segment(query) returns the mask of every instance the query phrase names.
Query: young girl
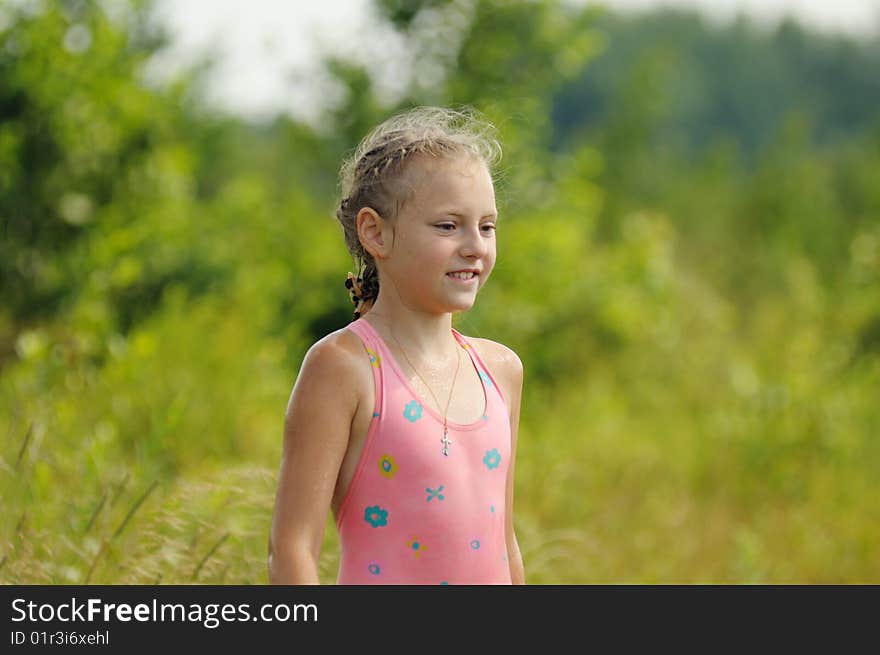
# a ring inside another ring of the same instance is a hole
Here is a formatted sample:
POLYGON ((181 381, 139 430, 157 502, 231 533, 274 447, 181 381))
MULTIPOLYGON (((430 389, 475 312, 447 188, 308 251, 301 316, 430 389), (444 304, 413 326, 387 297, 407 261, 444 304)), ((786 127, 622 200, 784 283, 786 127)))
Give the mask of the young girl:
POLYGON ((487 339, 465 337, 452 327, 452 314, 470 309, 495 264, 497 214, 491 170, 500 157, 500 146, 492 136, 492 126, 478 119, 474 110, 419 107, 393 117, 372 130, 341 170, 342 199, 336 213, 361 274, 345 280, 355 305, 354 322, 316 342, 307 352, 289 401, 285 421, 284 447, 269 543, 269 583, 319 584, 318 564, 328 509, 333 511, 342 549, 337 584, 524 584, 523 565, 513 527, 514 464, 523 373, 521 361, 511 349, 487 339))

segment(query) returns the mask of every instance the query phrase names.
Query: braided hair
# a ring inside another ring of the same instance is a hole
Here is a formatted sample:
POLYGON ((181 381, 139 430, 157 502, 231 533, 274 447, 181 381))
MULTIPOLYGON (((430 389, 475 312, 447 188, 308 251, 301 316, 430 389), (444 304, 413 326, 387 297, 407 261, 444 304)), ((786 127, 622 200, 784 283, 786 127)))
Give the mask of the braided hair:
POLYGON ((411 199, 414 187, 406 178, 408 166, 417 156, 448 157, 464 154, 481 159, 491 172, 501 157, 501 147, 494 126, 481 118, 476 110, 467 106, 456 109, 439 107, 416 107, 393 116, 371 130, 358 146, 353 155, 344 161, 340 170, 341 198, 334 213, 342 227, 346 244, 355 261, 358 273, 348 272, 345 283, 355 307, 353 319, 361 317, 361 304, 377 300, 379 292, 379 273, 372 255, 363 248, 357 230, 357 216, 362 207, 370 207, 387 220, 394 221, 405 204, 411 199))

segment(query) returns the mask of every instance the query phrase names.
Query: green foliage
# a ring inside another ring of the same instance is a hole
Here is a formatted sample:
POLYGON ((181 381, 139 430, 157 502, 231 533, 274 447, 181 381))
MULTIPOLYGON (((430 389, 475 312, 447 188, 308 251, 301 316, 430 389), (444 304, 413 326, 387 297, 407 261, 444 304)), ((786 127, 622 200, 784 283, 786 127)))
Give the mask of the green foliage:
MULTIPOLYGON (((316 132, 284 116, 261 126, 213 114, 199 98, 200 73, 194 70, 163 90, 144 85, 142 67, 163 42, 139 2, 112 20, 97 2, 34 5, 29 11, 0 8, 0 440, 0 581, 19 583, 263 583, 285 404, 307 347, 352 317, 343 281, 351 266, 332 208, 338 163, 369 127, 403 105, 472 103, 497 123, 504 148, 496 267, 475 308, 454 320, 463 333, 506 343, 525 365, 514 518, 529 583, 876 582, 880 579, 878 396, 880 385, 880 147, 874 77, 876 46, 811 35, 789 22, 765 36, 744 23, 710 29, 692 15, 663 12, 628 19, 550 1, 382 2, 376 5, 413 51, 413 75, 403 100, 392 107, 360 63, 328 57, 327 70, 348 92, 316 132)), ((329 516, 319 573, 324 583, 335 581, 338 542, 329 516)))
MULTIPOLYGON (((64 300, 86 283, 87 272, 81 264, 67 260, 72 250, 101 227, 119 227, 146 202, 155 205, 174 193, 163 189, 156 203, 151 203, 159 178, 186 167, 185 156, 169 143, 176 116, 173 100, 150 92, 139 83, 138 71, 159 42, 134 38, 140 31, 135 24, 129 34, 118 29, 94 3, 46 5, 35 14, 24 8, 7 8, 10 23, 0 35, 0 179, 0 217, 4 234, 0 259, 0 303, 15 322, 51 317, 60 310, 64 300)), ((118 274, 133 281, 139 275, 131 265, 126 273, 118 274)))
POLYGON ((877 39, 857 41, 850 37, 812 34, 788 17, 772 30, 763 29, 742 16, 727 26, 708 28, 697 13, 670 8, 635 16, 621 16, 609 13, 598 16, 594 28, 606 34, 611 45, 573 80, 564 85, 554 101, 553 120, 557 127, 553 148, 561 147, 573 131, 600 131, 606 122, 615 120, 620 112, 632 113, 633 106, 626 101, 634 86, 653 100, 639 107, 650 118, 652 105, 667 109, 654 124, 651 139, 696 154, 720 134, 735 138, 750 157, 781 129, 788 115, 795 111, 805 116, 813 127, 813 141, 824 144, 853 139, 878 125, 877 108, 880 104, 880 81, 874 73, 880 66, 880 44, 877 39), (645 80, 643 70, 651 66, 657 74, 645 80))

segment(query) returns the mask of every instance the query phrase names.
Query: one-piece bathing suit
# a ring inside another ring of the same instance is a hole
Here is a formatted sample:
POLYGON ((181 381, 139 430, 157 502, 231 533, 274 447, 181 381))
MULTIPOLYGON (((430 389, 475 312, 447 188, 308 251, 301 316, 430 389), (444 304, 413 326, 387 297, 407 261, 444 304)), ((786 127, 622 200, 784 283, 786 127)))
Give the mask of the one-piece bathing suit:
POLYGON ((443 455, 443 417, 415 393, 377 331, 362 317, 347 326, 361 339, 369 358, 375 386, 375 407, 355 473, 338 512, 337 521, 341 552, 337 584, 511 584, 505 536, 505 491, 511 444, 511 433, 508 409, 499 387, 473 347, 464 336, 452 328, 455 339, 465 349, 480 378, 484 397, 484 414, 470 425, 448 421, 448 455, 443 455))

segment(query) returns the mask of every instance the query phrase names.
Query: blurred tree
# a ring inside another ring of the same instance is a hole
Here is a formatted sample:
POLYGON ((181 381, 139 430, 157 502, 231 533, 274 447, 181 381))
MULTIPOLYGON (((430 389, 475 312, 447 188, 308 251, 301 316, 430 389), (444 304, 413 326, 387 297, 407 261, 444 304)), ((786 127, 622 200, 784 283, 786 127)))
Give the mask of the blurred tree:
POLYGON ((0 218, 3 233, 0 242, 0 305, 17 320, 28 321, 52 315, 66 296, 81 283, 81 273, 62 269, 57 258, 96 226, 121 191, 126 175, 168 133, 167 116, 173 111, 169 104, 160 109, 161 99, 138 83, 138 71, 148 56, 163 44, 164 35, 149 28, 141 11, 125 14, 126 26, 114 24, 94 2, 65 2, 36 5, 17 4, 4 7, 4 27, 0 35, 0 218))
POLYGON ((564 85, 554 102, 553 119, 557 126, 553 147, 565 145, 571 132, 586 129, 596 131, 624 107, 618 80, 626 77, 644 56, 659 49, 675 53, 675 74, 659 80, 672 103, 654 138, 680 146, 686 154, 693 155, 712 139, 725 134, 740 143, 751 161, 758 148, 776 137, 789 112, 796 110, 809 117, 815 127, 810 136, 815 144, 858 138, 880 120, 880 77, 873 73, 880 68, 880 39, 862 40, 842 35, 823 35, 807 31, 791 17, 781 22, 775 30, 764 30, 742 15, 727 26, 710 26, 693 10, 666 8, 640 14, 621 15, 608 12, 597 16, 595 28, 607 36, 610 46, 577 77, 564 85))
POLYGON ((97 357, 103 338, 112 331, 125 332, 154 310, 168 286, 179 283, 197 295, 226 275, 213 252, 198 239, 198 163, 212 154, 195 136, 209 131, 198 127, 209 115, 197 109, 199 66, 186 71, 162 89, 150 88, 143 78, 146 64, 167 42, 163 30, 154 21, 151 2, 133 1, 109 6, 96 0, 5 5, 0 40, 0 362, 10 355, 20 330, 65 314, 97 357))

